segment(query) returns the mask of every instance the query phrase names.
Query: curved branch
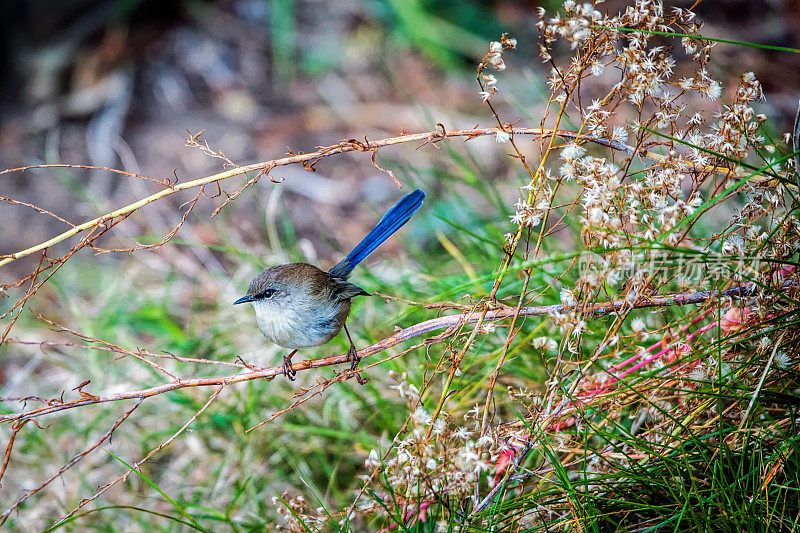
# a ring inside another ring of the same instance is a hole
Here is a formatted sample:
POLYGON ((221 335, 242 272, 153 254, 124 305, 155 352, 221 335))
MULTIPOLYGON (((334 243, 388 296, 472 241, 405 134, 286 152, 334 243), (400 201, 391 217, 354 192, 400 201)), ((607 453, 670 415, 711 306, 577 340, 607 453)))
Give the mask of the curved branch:
MULTIPOLYGON (((485 312, 483 321, 498 321, 517 316, 540 316, 571 312, 578 312, 587 317, 604 315, 625 309, 697 304, 720 297, 741 298, 750 296, 757 289, 753 283, 724 290, 704 291, 652 297, 633 303, 624 299, 600 303, 585 307, 577 306, 553 305, 524 307, 520 309, 507 308, 485 312)), ((54 401, 51 405, 18 413, 0 415, 0 422, 21 422, 57 412, 82 406, 131 399, 143 399, 183 388, 219 386, 259 379, 271 379, 284 373, 282 366, 264 368, 227 376, 184 379, 177 379, 165 384, 139 390, 96 396, 87 395, 78 400, 68 402, 54 401)), ((412 338, 434 331, 478 322, 484 312, 470 312, 456 315, 450 315, 431 319, 401 330, 378 342, 357 352, 359 358, 365 358, 385 350, 412 338)), ((300 361, 290 366, 295 371, 300 371, 352 362, 347 353, 335 356, 300 361)), ((790 282, 785 288, 795 285, 790 282)), ((438 338, 427 341, 437 342, 438 338)))
MULTIPOLYGON (((48 240, 23 250, 7 255, 0 255, 0 267, 58 243, 111 219, 128 214, 144 206, 177 192, 220 181, 252 171, 265 171, 274 167, 306 163, 335 154, 357 151, 375 151, 380 148, 404 143, 422 141, 426 143, 434 143, 450 137, 465 137, 469 139, 483 136, 496 135, 500 128, 474 128, 445 131, 434 131, 410 134, 368 142, 353 140, 340 141, 337 145, 322 147, 315 151, 247 165, 212 175, 182 183, 166 186, 163 190, 113 211, 80 224, 48 240)), ((633 149, 624 144, 611 140, 564 130, 553 130, 537 128, 506 127, 506 131, 514 134, 546 136, 551 135, 597 143, 612 148, 632 153, 633 149)), ((51 165, 33 165, 10 170, 3 172, 23 171, 36 168, 71 167, 82 168, 83 165, 53 164, 51 165)), ((142 176, 122 172, 128 175, 142 177, 142 176)), ((163 182, 156 180, 151 180, 159 183, 163 182)))

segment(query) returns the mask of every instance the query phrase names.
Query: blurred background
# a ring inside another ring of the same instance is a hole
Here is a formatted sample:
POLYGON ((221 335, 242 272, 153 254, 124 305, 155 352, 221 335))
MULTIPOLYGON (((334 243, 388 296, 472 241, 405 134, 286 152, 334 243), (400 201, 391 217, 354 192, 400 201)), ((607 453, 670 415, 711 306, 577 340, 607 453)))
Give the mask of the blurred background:
MULTIPOLYGON (((495 125, 475 82, 475 66, 503 31, 518 39, 518 50, 505 56, 509 68, 498 75, 501 93, 493 101, 504 120, 538 128, 549 93, 544 80, 549 68, 537 56, 536 8, 557 9, 558 2, 379 0, 304 1, 6 0, 0 3, 0 168, 67 162, 116 168, 156 178, 186 181, 224 170, 221 161, 183 144, 188 134, 205 130, 203 139, 238 165, 312 150, 350 138, 370 140, 435 129, 495 125)), ((143 365, 66 344, 76 340, 37 319, 37 315, 130 349, 143 348, 193 357, 271 365, 281 353, 260 336, 251 310, 230 307, 255 273, 270 264, 304 260, 328 269, 345 254, 401 195, 420 186, 430 195, 425 208, 354 275, 363 288, 418 301, 456 300, 466 293, 478 295, 489 286, 518 190, 527 180, 504 146, 486 138, 421 147, 406 145, 378 152, 377 163, 395 173, 405 188, 401 191, 361 153, 326 158, 311 173, 297 167, 278 168, 248 191, 213 218, 208 217, 223 197, 202 200, 170 245, 134 254, 77 254, 28 304, 10 337, 33 344, 9 343, 0 346, 2 395, 54 397, 90 378, 92 394, 151 386, 162 379, 143 365)), ((368 450, 385 445, 404 420, 403 403, 382 370, 366 388, 344 385, 249 435, 243 431, 286 405, 294 386, 284 382, 250 383, 226 390, 212 412, 145 469, 168 494, 223 522, 246 528, 275 523, 274 494, 305 487, 333 507, 349 503, 368 450)), ((159 184, 101 171, 43 169, 0 175, 0 196, 38 205, 76 224, 161 190, 159 184)), ((50 418, 51 428, 27 431, 20 457, 3 479, 0 495, 4 510, 109 428, 124 406, 105 405, 50 418)), ((764 110, 781 132, 788 131, 796 109, 800 70, 799 56, 719 43, 711 75, 723 83, 723 96, 751 69, 765 87, 764 110)), ((708 36, 799 48, 800 0, 717 0, 696 5, 708 36)), ((108 446, 131 463, 164 440, 205 402, 206 392, 188 391, 149 400, 108 446)), ((122 464, 102 453, 90 457, 28 503, 12 528, 39 530, 121 472, 122 464)), ((181 219, 181 204, 195 195, 188 191, 140 210, 100 241, 109 248, 158 243, 181 219)), ((22 250, 68 228, 64 223, 19 205, 0 204, 0 254, 22 250)), ((432 316, 429 312, 376 298, 362 301, 353 313, 358 347, 432 316)), ((139 504, 147 509, 169 510, 169 505, 140 480, 130 479, 125 488, 111 490, 104 505, 139 504)), ((82 519, 106 530, 140 530, 161 519, 129 510, 111 509, 82 519)), ((386 364, 386 369, 421 377, 428 359, 424 352, 386 364)), ((36 268, 37 254, 0 269, 0 284, 12 283, 36 268)), ((341 339, 299 357, 341 354, 346 342, 341 339)), ((202 366, 179 369, 184 378, 219 372, 202 366)), ((14 288, 0 303, 3 312, 24 294, 14 288)), ((247 181, 243 176, 222 185, 229 194, 247 181)), ((623 9, 626 2, 606 2, 604 10, 623 9)), ((70 242, 51 249, 52 255, 69 250, 70 242)), ((0 426, 4 443, 11 430, 0 426)), ((667 4, 690 8, 689 1, 667 4)))
MULTIPOLYGON (((207 131, 203 138, 238 164, 274 158, 290 149, 299 153, 346 138, 375 138, 431 129, 437 121, 450 128, 487 124, 488 110, 476 96, 474 67, 502 30, 519 37, 520 48, 510 59, 514 67, 501 75, 510 100, 498 101, 501 112, 513 107, 511 118, 525 118, 538 125, 544 93, 544 69, 535 53, 535 10, 540 2, 489 1, 441 2, 417 0, 270 1, 136 0, 7 0, 0 5, 0 167, 9 168, 40 162, 71 162, 113 167, 162 179, 175 173, 184 181, 221 168, 220 163, 182 145, 187 132, 207 131)), ((340 209, 352 210, 362 199, 381 200, 388 196, 393 185, 359 157, 344 156, 322 163, 316 176, 296 169, 278 169, 288 178, 283 189, 289 201, 315 202, 316 217, 293 217, 301 236, 310 237, 343 220, 340 209)), ((56 214, 77 206, 86 218, 146 191, 147 185, 108 174, 45 171, 3 176, 3 194, 22 200, 37 200, 56 214)), ((781 46, 796 46, 800 17, 798 0, 699 2, 697 9, 708 35, 781 46)), ((751 69, 762 82, 776 115, 791 117, 800 75, 796 55, 720 44, 715 50, 720 72, 711 72, 729 88, 741 73, 751 69)), ((51 234, 51 220, 24 209, 2 209, 0 253, 22 248, 51 234)), ((502 160, 482 160, 502 179, 502 160)), ((626 4, 619 1, 603 4, 611 12, 626 4)), ((686 8, 696 2, 680 1, 669 4, 686 8)), ((434 157, 427 149, 419 156, 423 161, 434 157)), ((550 11, 558 2, 541 2, 550 11)), ((356 221, 355 236, 363 221, 356 221)))

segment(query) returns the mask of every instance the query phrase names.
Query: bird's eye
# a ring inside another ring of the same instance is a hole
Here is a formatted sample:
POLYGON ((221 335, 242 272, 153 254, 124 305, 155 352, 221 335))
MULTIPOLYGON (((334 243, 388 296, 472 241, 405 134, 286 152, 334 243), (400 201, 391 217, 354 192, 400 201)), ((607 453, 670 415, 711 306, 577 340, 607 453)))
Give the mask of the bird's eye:
POLYGON ((261 297, 267 299, 272 297, 274 293, 274 290, 272 289, 267 289, 261 293, 261 297))

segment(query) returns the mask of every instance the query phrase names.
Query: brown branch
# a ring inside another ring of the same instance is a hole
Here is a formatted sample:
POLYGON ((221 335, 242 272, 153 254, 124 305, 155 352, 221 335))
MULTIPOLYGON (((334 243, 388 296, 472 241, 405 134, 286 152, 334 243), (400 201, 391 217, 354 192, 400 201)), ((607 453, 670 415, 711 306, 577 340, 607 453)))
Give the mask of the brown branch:
POLYGON ((268 167, 263 169, 250 179, 232 194, 228 195, 226 192, 227 197, 209 216, 214 217, 230 202, 234 200, 246 189, 254 185, 263 176, 268 176, 272 167, 268 167))
POLYGON ((33 204, 27 202, 15 200, 11 198, 5 197, 0 197, 0 202, 5 202, 14 205, 18 205, 25 206, 39 213, 48 215, 65 224, 71 227, 74 227, 74 224, 63 218, 47 210, 33 204))
POLYGON ((204 129, 193 135, 189 130, 186 130, 189 137, 185 141, 185 146, 192 148, 196 148, 208 156, 214 158, 222 160, 224 163, 223 167, 233 167, 238 166, 225 154, 220 150, 215 150, 210 147, 207 141, 201 138, 205 132, 205 129, 204 129))
POLYGON ((119 253, 124 252, 131 253, 139 250, 154 249, 161 247, 171 240, 177 233, 185 223, 191 213, 199 200, 204 191, 201 189, 194 198, 182 205, 189 205, 177 225, 170 230, 159 242, 151 244, 137 244, 135 247, 111 249, 101 249, 94 247, 100 253, 119 253))
MULTIPOLYGON (((121 208, 78 225, 46 241, 8 255, 0 255, 0 267, 53 245, 99 225, 104 221, 125 215, 176 192, 219 181, 254 171, 260 172, 276 167, 308 162, 331 155, 356 151, 365 151, 364 143, 354 140, 349 140, 305 154, 294 154, 287 157, 242 166, 209 176, 177 184, 152 180, 163 185, 165 189, 121 208)), ((519 135, 554 136, 591 142, 630 153, 632 148, 612 140, 564 130, 552 130, 537 128, 507 127, 504 131, 519 135)), ((439 130, 420 133, 403 135, 370 142, 367 150, 376 150, 380 148, 411 142, 441 140, 442 134, 439 130)), ((499 128, 474 128, 446 131, 447 138, 456 137, 474 138, 480 136, 496 135, 499 128)), ((89 168, 100 168, 81 165, 61 164, 59 165, 33 165, 0 172, 0 174, 17 171, 23 171, 33 168, 60 167, 89 168)), ((142 177, 134 174, 118 171, 120 174, 142 177)))
POLYGON ((246 430, 246 434, 250 432, 319 395, 332 385, 354 377, 363 372, 371 368, 400 357, 418 348, 422 347, 426 343, 422 343, 411 347, 399 353, 374 362, 354 370, 346 370, 335 375, 333 378, 321 380, 319 378, 315 385, 297 391, 291 398, 298 398, 287 407, 275 412, 264 420, 246 430))
MULTIPOLYGON (((181 362, 244 368, 251 368, 253 367, 242 363, 196 358, 182 357, 169 353, 154 353, 150 352, 145 349, 140 349, 135 352, 115 345, 108 345, 98 346, 87 344, 68 342, 38 341, 27 341, 16 338, 7 338, 4 342, 8 344, 17 344, 29 346, 39 346, 43 349, 46 347, 56 347, 79 348, 90 350, 105 351, 113 353, 117 353, 123 356, 132 356, 138 359, 137 354, 139 356, 173 360, 181 362)), ((94 342, 105 343, 105 341, 84 335, 64 327, 59 326, 63 331, 75 334, 82 338, 88 339, 88 342, 94 342)), ((7 396, 0 396, 0 401, 9 401, 7 396)), ((150 364, 151 362, 144 361, 150 364)))
MULTIPOLYGON (((174 380, 178 378, 161 366, 145 358, 146 352, 136 351, 138 352, 131 351, 109 342, 86 335, 61 325, 42 316, 40 313, 35 317, 57 328, 61 331, 69 333, 89 342, 99 343, 109 351, 120 354, 133 357, 139 360, 153 368, 165 374, 174 380)), ((99 348, 91 346, 87 348, 99 348)))
POLYGON ((0 319, 4 317, 9 313, 13 312, 15 308, 18 309, 15 315, 11 319, 5 330, 0 338, 0 345, 4 342, 21 314, 28 299, 31 298, 38 288, 36 283, 38 276, 42 271, 42 266, 47 252, 42 252, 39 262, 31 278, 31 284, 24 297, 20 300, 10 309, 0 317, 0 319))
MULTIPOLYGON (((484 321, 496 321, 519 316, 544 316, 559 313, 578 312, 587 317, 604 315, 624 309, 660 307, 697 304, 720 297, 741 298, 747 297, 755 292, 757 286, 750 284, 721 291, 717 290, 650 297, 633 303, 623 299, 586 306, 571 307, 562 304, 505 309, 444 316, 428 320, 402 330, 376 343, 357 352, 359 358, 364 358, 383 351, 409 339, 437 330, 443 329, 459 324, 469 324, 484 321)), ((282 365, 227 376, 181 379, 146 389, 105 395, 66 402, 61 402, 20 413, 0 415, 0 422, 10 422, 28 420, 60 411, 93 404, 132 399, 144 399, 175 390, 194 387, 220 386, 259 379, 271 379, 284 373, 282 365)), ((352 362, 346 353, 337 356, 301 361, 291 365, 292 370, 300 371, 352 362)), ((783 288, 796 286, 790 283, 783 288)))
MULTIPOLYGON (((74 246, 64 255, 56 259, 46 258, 46 251, 42 253, 42 258, 47 260, 49 264, 44 267, 41 262, 35 271, 18 282, 7 285, 0 285, 0 292, 4 288, 21 285, 25 281, 32 279, 34 284, 38 275, 43 272, 48 271, 47 275, 27 292, 25 296, 4 313, 0 315, 0 321, 20 306, 24 305, 25 301, 38 291, 66 262, 73 255, 79 250, 86 246, 93 246, 94 241, 96 240, 117 224, 125 220, 130 214, 129 212, 114 220, 103 219, 84 236, 79 243, 74 246)), ((10 332, 10 327, 4 337, 10 332)))
POLYGON ((17 434, 22 430, 26 423, 27 422, 17 422, 12 427, 12 432, 9 439, 4 455, 2 465, 0 468, 0 481, 2 481, 8 465, 11 455, 13 447, 17 434))
POLYGON ((88 170, 99 170, 122 175, 127 177, 138 178, 153 182, 162 185, 169 186, 169 180, 159 180, 143 175, 117 169, 108 167, 81 164, 65 163, 52 163, 48 164, 43 164, 29 165, 0 171, 0 175, 18 172, 24 172, 28 170, 37 169, 62 168, 70 168, 88 170))
POLYGON ((373 167, 382 172, 385 173, 392 179, 399 189, 403 186, 402 185, 395 175, 393 171, 389 169, 385 169, 378 164, 376 160, 377 153, 377 149, 372 152, 371 160, 373 167))

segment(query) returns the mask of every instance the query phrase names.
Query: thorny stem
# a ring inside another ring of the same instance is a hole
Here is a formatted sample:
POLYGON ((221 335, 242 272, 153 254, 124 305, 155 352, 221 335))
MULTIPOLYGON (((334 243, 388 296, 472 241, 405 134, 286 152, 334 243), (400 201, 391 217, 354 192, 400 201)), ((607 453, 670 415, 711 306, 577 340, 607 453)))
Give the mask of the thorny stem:
MULTIPOLYGON (((342 141, 338 144, 320 148, 313 152, 285 157, 238 167, 206 177, 167 186, 162 190, 118 209, 75 226, 64 232, 48 240, 23 250, 7 255, 0 255, 0 267, 61 242, 77 234, 120 216, 126 215, 162 198, 181 191, 220 181, 253 171, 261 172, 275 167, 312 162, 331 155, 356 151, 374 151, 383 147, 418 141, 435 142, 452 137, 465 137, 469 139, 482 136, 496 135, 498 128, 454 129, 443 133, 437 130, 366 142, 352 140, 342 141)), ((559 137, 575 139, 579 136, 576 132, 552 130, 537 128, 516 128, 506 128, 511 134, 559 137)), ((583 140, 600 144, 618 150, 631 150, 628 146, 612 140, 589 136, 580 136, 583 140)), ((23 171, 36 168, 65 167, 64 163, 57 165, 35 165, 11 169, 4 172, 23 171)), ((83 168, 83 165, 65 165, 70 167, 83 168)))
MULTIPOLYGON (((88 395, 82 399, 68 402, 51 400, 51 405, 18 413, 0 415, 0 422, 24 421, 60 411, 88 405, 138 398, 143 399, 176 390, 194 387, 220 386, 282 375, 284 371, 282 366, 264 368, 228 376, 182 379, 175 380, 162 385, 140 390, 96 396, 88 395)), ((543 316, 574 311, 578 308, 558 304, 553 305, 503 309, 445 316, 428 320, 402 330, 376 343, 357 352, 359 358, 365 358, 385 350, 411 338, 433 331, 459 325, 503 320, 516 316, 543 316)), ((630 307, 643 308, 698 304, 721 297, 740 298, 748 297, 758 289, 753 283, 721 291, 717 290, 675 294, 663 296, 653 296, 646 300, 632 304, 625 299, 603 302, 579 309, 587 317, 604 315, 630 307)), ((292 364, 292 370, 299 371, 351 362, 347 353, 335 356, 303 361, 292 364)), ((792 283, 785 283, 783 291, 796 286, 792 283)), ((473 338, 478 330, 477 326, 471 334, 473 338)), ((464 350, 458 355, 463 356, 464 350)))

